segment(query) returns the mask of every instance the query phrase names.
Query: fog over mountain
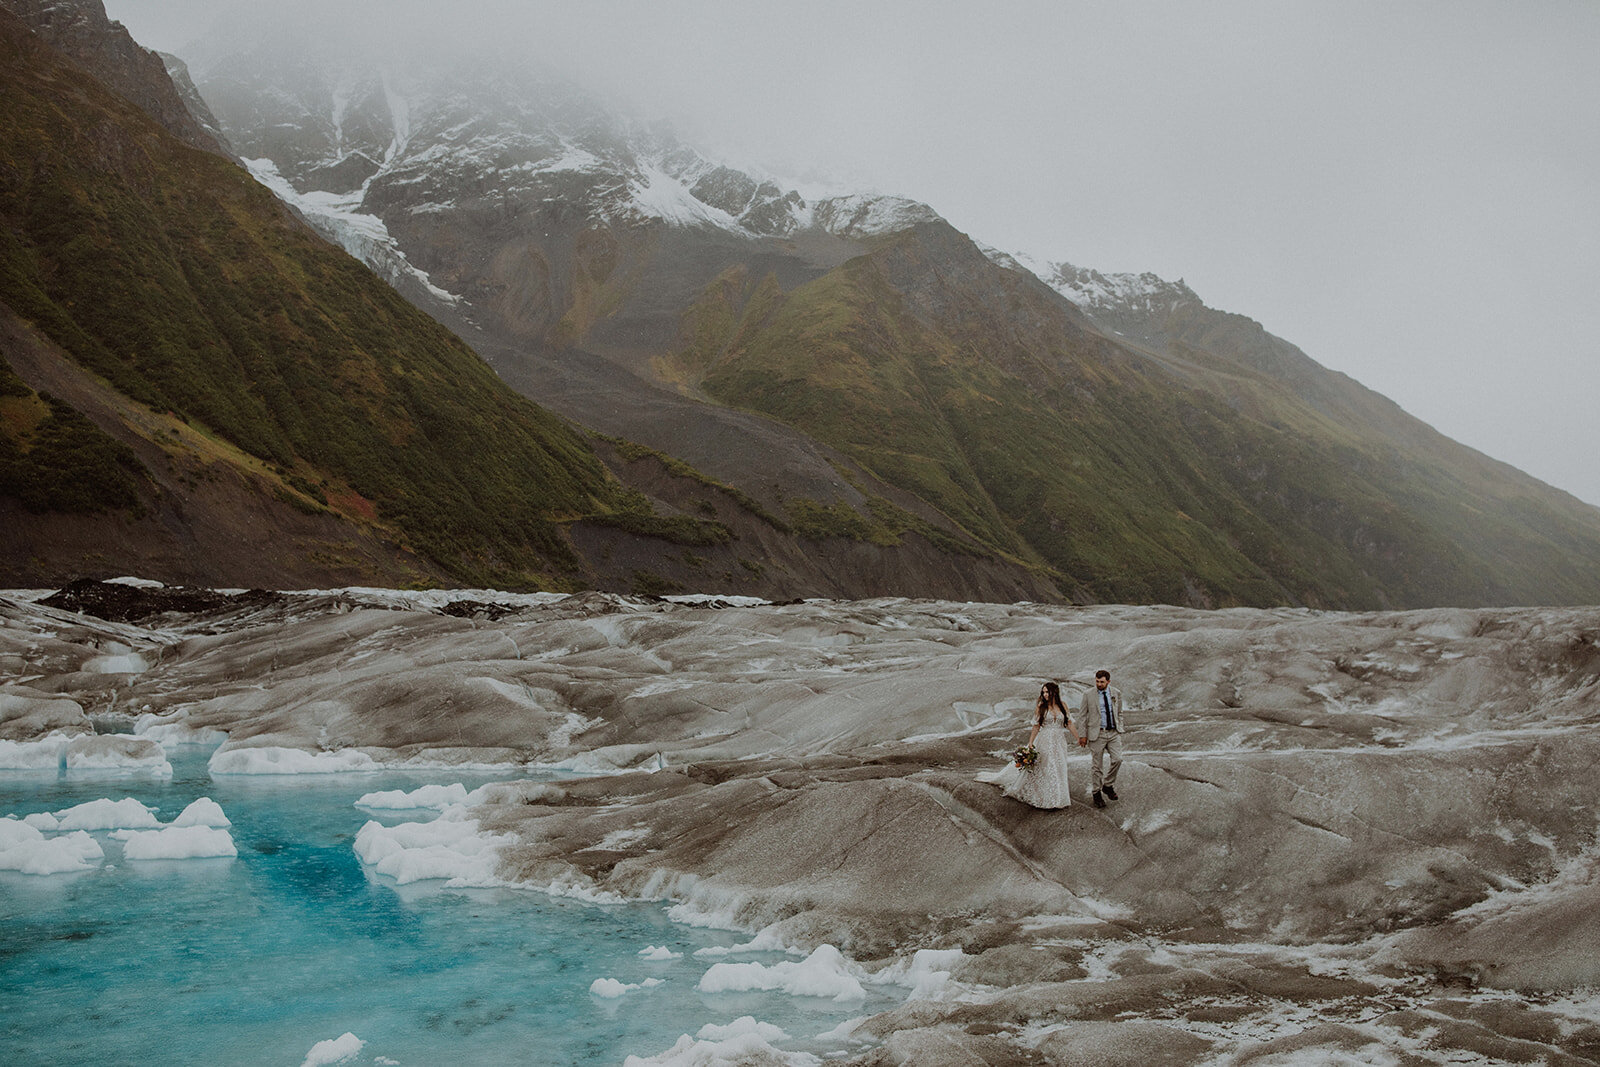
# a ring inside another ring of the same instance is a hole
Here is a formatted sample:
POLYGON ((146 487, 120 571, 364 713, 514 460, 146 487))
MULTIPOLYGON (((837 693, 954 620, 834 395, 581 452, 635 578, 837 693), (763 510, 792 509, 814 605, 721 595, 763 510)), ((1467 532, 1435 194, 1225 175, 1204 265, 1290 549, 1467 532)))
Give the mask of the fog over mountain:
MULTIPOLYGON (((1600 364, 1591 358, 1600 315, 1594 308, 1600 217, 1591 192, 1600 169, 1600 137, 1582 115, 1600 77, 1587 60, 1600 42, 1600 12, 1588 5, 1542 5, 1530 12, 1477 4, 1438 9, 1233 3, 1205 8, 1010 4, 997 12, 810 4, 803 13, 760 4, 431 5, 354 3, 303 9, 328 42, 401 54, 408 40, 471 50, 489 42, 581 75, 647 115, 670 117, 684 138, 745 169, 759 163, 796 183, 818 178, 928 201, 960 229, 993 246, 1112 271, 1144 271, 1187 281, 1213 303, 1252 315, 1329 366, 1350 373, 1446 433, 1586 499, 1600 502, 1587 398, 1600 391, 1600 364)), ((246 5, 113 0, 106 7, 146 44, 182 54, 215 14, 250 12, 246 5)), ((287 25, 300 8, 275 4, 264 17, 287 25)))

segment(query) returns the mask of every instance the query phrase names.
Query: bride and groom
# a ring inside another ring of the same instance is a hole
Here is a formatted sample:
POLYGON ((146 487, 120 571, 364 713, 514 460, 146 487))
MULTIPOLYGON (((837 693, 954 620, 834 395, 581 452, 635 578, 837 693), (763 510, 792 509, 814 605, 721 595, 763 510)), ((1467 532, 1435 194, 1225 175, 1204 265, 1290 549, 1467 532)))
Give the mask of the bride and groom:
POLYGON ((1091 798, 1095 807, 1104 809, 1107 800, 1119 799, 1114 785, 1122 762, 1121 736, 1125 730, 1121 692, 1110 685, 1110 673, 1099 669, 1095 675, 1095 688, 1085 691, 1080 702, 1076 723, 1063 704, 1057 682, 1044 682, 1036 703, 1035 716, 1027 747, 1038 752, 1031 766, 1015 760, 1001 771, 979 774, 979 779, 999 786, 1005 794, 1036 808, 1063 808, 1071 805, 1067 761, 1075 747, 1088 747, 1091 758, 1091 798))

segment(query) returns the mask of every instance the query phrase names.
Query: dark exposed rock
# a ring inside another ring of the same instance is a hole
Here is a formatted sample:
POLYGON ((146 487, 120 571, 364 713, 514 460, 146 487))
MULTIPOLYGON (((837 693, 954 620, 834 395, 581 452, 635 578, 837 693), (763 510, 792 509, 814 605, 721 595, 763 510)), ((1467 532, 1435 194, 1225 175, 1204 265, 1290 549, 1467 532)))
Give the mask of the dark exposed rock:
MULTIPOLYGON (((87 70, 114 91, 127 98, 190 146, 225 155, 227 150, 185 103, 159 54, 139 46, 121 24, 108 19, 102 0, 0 0, 0 5, 12 11, 39 36, 87 70)), ((213 129, 219 129, 212 117, 213 129)))
POLYGON ((511 614, 517 613, 520 609, 508 605, 463 599, 453 600, 440 609, 442 614, 454 617, 495 621, 511 614))
POLYGON ((229 594, 210 589, 178 587, 149 587, 85 579, 70 584, 40 602, 49 606, 119 622, 137 622, 163 613, 196 614, 237 606, 256 606, 281 601, 281 594, 263 590, 253 590, 236 594, 229 594))
POLYGON ((301 180, 305 191, 324 191, 336 193, 347 193, 358 189, 379 170, 380 164, 362 152, 352 152, 336 162, 310 170, 301 180))

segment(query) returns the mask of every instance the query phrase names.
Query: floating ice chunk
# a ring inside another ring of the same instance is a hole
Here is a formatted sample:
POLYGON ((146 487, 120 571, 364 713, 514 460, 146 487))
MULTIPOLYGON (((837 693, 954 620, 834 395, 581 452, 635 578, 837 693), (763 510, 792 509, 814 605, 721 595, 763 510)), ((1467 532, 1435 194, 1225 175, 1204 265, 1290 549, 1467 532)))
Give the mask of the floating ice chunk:
POLYGON ((777 1049, 753 1032, 721 1041, 696 1040, 685 1033, 671 1049, 651 1057, 627 1056, 623 1067, 820 1067, 822 1060, 810 1054, 801 1052, 787 1052, 777 1049))
POLYGON ((133 731, 135 736, 144 737, 163 745, 198 745, 219 744, 227 740, 227 734, 223 731, 208 727, 195 727, 184 722, 150 713, 144 713, 135 722, 133 731))
POLYGON ((682 958, 682 953, 673 951, 668 946, 649 946, 637 953, 640 957, 648 961, 662 961, 673 960, 682 958))
POLYGON ((70 834, 45 841, 29 850, 31 854, 24 863, 15 868, 23 873, 38 874, 64 873, 95 868, 105 855, 101 847, 87 832, 77 831, 70 834))
POLYGON ((83 830, 90 831, 121 829, 135 829, 158 828, 160 824, 148 807, 132 797, 116 801, 101 799, 87 802, 55 813, 58 823, 57 829, 63 831, 83 830))
POLYGON ((42 812, 28 815, 21 819, 24 823, 38 830, 46 832, 53 832, 59 829, 59 821, 53 813, 42 812))
POLYGON ((220 806, 208 797, 201 797, 189 804, 170 825, 174 827, 200 826, 218 828, 226 828, 232 825, 220 806))
POLYGON ((115 835, 124 839, 124 857, 128 860, 162 860, 236 857, 237 849, 227 830, 198 825, 185 826, 170 826, 157 830, 140 831, 136 830, 120 831, 115 835))
POLYGON ((591 903, 608 904, 626 903, 628 898, 616 892, 598 888, 592 880, 580 872, 570 870, 560 875, 545 885, 532 885, 521 883, 524 887, 533 888, 552 896, 586 901, 591 903))
POLYGON ((390 828, 370 820, 357 832, 354 849, 363 863, 403 884, 429 879, 445 879, 450 886, 493 886, 502 884, 495 874, 501 848, 512 840, 511 835, 480 833, 478 820, 441 818, 427 823, 404 823, 390 828))
POLYGON ((47 839, 41 831, 19 820, 8 818, 0 821, 0 869, 35 875, 66 873, 91 869, 103 858, 103 849, 85 832, 79 831, 60 837, 47 839))
POLYGON ((356 801, 356 806, 384 810, 429 809, 441 811, 448 806, 467 802, 469 794, 464 785, 457 783, 449 785, 425 785, 409 792, 400 790, 379 791, 365 794, 356 801))
POLYGON ((373 771, 382 769, 368 754, 355 750, 344 750, 332 752, 315 752, 279 747, 257 747, 230 749, 224 747, 213 754, 208 764, 211 775, 265 775, 356 772, 373 771))
POLYGON ((695 950, 693 955, 698 958, 711 958, 743 953, 773 951, 791 951, 773 931, 772 926, 759 931, 750 941, 731 946, 711 946, 695 950))
POLYGON ((704 974, 696 988, 707 993, 759 990, 785 992, 792 995, 826 997, 838 1002, 861 999, 866 995, 861 983, 862 970, 848 961, 833 945, 822 944, 804 960, 797 962, 786 961, 769 966, 758 963, 716 963, 704 974))
POLYGON ((663 983, 661 978, 648 978, 638 983, 624 983, 610 977, 597 979, 591 983, 589 991, 592 995, 609 999, 621 997, 629 992, 643 988, 649 988, 663 983))
POLYGON ((151 739, 118 735, 87 735, 74 738, 64 747, 64 766, 73 771, 94 770, 137 771, 170 778, 173 771, 160 744, 151 739))
POLYGON ((908 999, 937 999, 952 987, 951 970, 965 958, 963 951, 958 948, 946 950, 918 950, 911 957, 899 960, 873 975, 869 980, 873 984, 897 984, 911 989, 908 999))
POLYGON ((773 1024, 757 1021, 753 1016, 745 1015, 725 1025, 713 1024, 703 1025, 695 1036, 700 1040, 722 1041, 746 1035, 753 1035, 768 1043, 786 1040, 790 1037, 783 1029, 773 1024))
POLYGON ((339 1037, 316 1042, 306 1056, 301 1067, 327 1067, 331 1065, 349 1062, 358 1055, 366 1043, 349 1031, 339 1037))
POLYGON ((70 738, 67 734, 53 733, 41 740, 18 742, 0 739, 0 769, 11 770, 29 770, 54 769, 60 767, 63 751, 70 738))

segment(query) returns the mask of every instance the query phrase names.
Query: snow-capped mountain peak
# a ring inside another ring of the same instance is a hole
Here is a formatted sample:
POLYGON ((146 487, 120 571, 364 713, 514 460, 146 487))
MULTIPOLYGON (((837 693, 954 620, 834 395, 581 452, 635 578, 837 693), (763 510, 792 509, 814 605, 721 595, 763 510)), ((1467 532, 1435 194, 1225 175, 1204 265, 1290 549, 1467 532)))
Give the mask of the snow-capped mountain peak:
POLYGON ((787 237, 808 228, 860 240, 939 218, 930 207, 897 197, 858 195, 809 199, 789 183, 718 162, 681 143, 665 127, 620 118, 579 87, 532 71, 486 62, 461 67, 401 68, 388 61, 308 47, 287 61, 275 53, 253 50, 208 61, 199 81, 244 158, 272 160, 281 179, 296 193, 360 194, 357 213, 383 220, 397 233, 404 217, 456 210, 479 212, 560 202, 563 215, 603 226, 659 222, 675 227, 712 229, 747 238, 787 237))
POLYGON ((1151 272, 1106 274, 1096 270, 1077 267, 1064 262, 1055 264, 1042 279, 1058 292, 1086 310, 1136 310, 1148 312, 1167 311, 1183 304, 1200 302, 1198 297, 1181 279, 1175 282, 1165 280, 1151 272))
POLYGON ((1107 273, 1062 262, 1046 262, 1025 253, 1009 253, 993 248, 980 246, 991 261, 1009 269, 1029 272, 1089 314, 1164 314, 1189 304, 1204 306, 1203 302, 1184 280, 1169 281, 1151 272, 1131 273, 1107 273))

